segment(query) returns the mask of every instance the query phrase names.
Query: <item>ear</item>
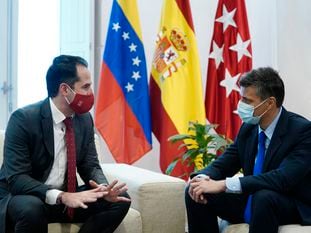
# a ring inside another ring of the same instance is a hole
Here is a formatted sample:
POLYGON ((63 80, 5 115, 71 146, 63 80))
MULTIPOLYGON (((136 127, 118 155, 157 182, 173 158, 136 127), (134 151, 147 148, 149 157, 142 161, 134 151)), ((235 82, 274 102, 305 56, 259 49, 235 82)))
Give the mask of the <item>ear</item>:
POLYGON ((276 99, 274 96, 269 97, 269 100, 268 101, 270 106, 276 106, 277 105, 276 102, 277 104, 276 99))
POLYGON ((59 94, 64 95, 62 96, 67 96, 68 95, 70 90, 69 89, 67 84, 63 83, 62 82, 59 86, 59 91, 58 89, 59 94))

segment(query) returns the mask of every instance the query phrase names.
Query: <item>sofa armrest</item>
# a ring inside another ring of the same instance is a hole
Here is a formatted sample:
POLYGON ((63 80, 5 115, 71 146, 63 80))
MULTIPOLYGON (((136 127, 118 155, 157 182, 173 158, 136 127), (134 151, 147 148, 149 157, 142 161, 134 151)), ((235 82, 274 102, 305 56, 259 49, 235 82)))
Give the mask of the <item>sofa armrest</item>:
POLYGON ((154 233, 162 232, 177 233, 185 233, 185 210, 184 197, 185 181, 181 179, 154 172, 148 170, 125 164, 101 164, 102 168, 108 180, 118 179, 121 182, 125 182, 129 188, 128 192, 132 200, 132 207, 140 212, 142 219, 143 232, 154 233))

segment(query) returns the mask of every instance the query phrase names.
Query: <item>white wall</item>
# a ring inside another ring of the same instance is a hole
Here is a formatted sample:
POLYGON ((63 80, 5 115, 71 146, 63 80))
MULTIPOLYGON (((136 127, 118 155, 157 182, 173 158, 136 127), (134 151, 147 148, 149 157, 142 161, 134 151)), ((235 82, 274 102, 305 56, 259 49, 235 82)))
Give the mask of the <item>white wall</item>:
MULTIPOLYGON (((311 84, 310 69, 306 68, 311 64, 311 47, 306 44, 310 41, 311 33, 309 29, 311 24, 311 16, 307 13, 311 12, 311 1, 307 0, 246 0, 246 4, 250 30, 252 40, 253 60, 253 67, 270 66, 280 71, 286 86, 286 92, 285 107, 289 110, 297 112, 311 119, 311 84)), ((192 12, 199 50, 202 73, 202 83, 205 91, 208 56, 211 38, 213 30, 213 24, 218 0, 203 1, 205 0, 191 0, 192 12)), ((149 73, 155 44, 154 39, 158 30, 160 18, 162 1, 144 0, 138 0, 138 4, 142 29, 142 33, 149 73)), ((103 30, 98 38, 102 41, 96 46, 97 57, 101 58, 109 19, 112 0, 97 0, 97 2, 103 9, 101 17, 103 30)), ((159 145, 155 138, 153 138, 153 150, 133 165, 156 171, 160 171, 159 166, 159 145)), ((109 151, 105 148, 101 153, 105 156, 104 160, 109 163, 114 161, 109 151)))
POLYGON ((298 0, 294 1, 290 0, 277 0, 278 17, 277 19, 278 31, 277 50, 278 68, 285 82, 286 92, 285 105, 287 109, 298 112, 311 120, 311 44, 310 46, 311 38, 311 1, 307 0, 298 0))

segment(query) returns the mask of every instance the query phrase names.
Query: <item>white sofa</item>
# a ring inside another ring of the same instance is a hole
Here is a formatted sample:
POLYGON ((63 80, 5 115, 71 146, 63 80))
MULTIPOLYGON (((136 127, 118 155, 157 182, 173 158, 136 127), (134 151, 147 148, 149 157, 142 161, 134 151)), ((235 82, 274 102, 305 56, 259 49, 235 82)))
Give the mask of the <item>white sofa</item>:
MULTIPOLYGON (((131 197, 132 201, 131 207, 126 217, 115 232, 116 233, 185 233, 185 217, 184 194, 185 183, 183 180, 132 166, 124 164, 102 164, 103 171, 109 180, 116 179, 127 183, 129 190, 128 192, 131 197)), ((74 233, 78 232, 80 224, 66 224, 54 223, 49 225, 49 233, 74 233)), ((3 156, 3 150, 4 130, 0 131, 0 165, 2 164, 3 156)))
MULTIPOLYGON (((292 225, 288 225, 280 226, 279 229, 278 233, 310 233, 311 231, 311 226, 303 226, 295 224, 290 224, 292 225)), ((248 233, 249 231, 249 229, 248 224, 233 224, 223 228, 225 229, 221 232, 224 233, 248 233)))

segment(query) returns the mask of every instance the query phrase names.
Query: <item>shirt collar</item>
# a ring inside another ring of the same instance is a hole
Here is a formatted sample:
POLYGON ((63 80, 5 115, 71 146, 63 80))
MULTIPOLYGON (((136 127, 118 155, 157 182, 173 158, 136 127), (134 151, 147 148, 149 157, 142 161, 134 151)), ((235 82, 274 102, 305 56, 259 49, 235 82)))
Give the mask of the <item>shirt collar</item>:
POLYGON ((57 108, 52 99, 53 98, 49 98, 50 106, 51 108, 52 118, 55 124, 59 124, 61 122, 66 118, 64 114, 57 108))
POLYGON ((262 131, 264 131, 266 136, 270 141, 271 139, 273 134, 276 126, 280 117, 282 111, 282 107, 281 107, 278 114, 271 123, 266 129, 267 130, 262 130, 259 125, 258 128, 259 128, 258 133, 260 133, 262 131))

